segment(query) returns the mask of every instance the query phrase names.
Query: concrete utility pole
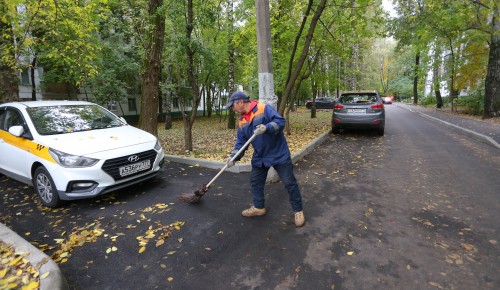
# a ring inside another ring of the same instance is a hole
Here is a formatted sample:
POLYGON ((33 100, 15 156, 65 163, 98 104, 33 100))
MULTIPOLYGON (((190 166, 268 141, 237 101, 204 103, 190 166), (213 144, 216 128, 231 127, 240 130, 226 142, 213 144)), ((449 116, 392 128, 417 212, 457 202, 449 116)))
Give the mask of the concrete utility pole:
POLYGON ((274 79, 272 71, 272 53, 271 42, 270 23, 269 4, 269 0, 255 0, 256 11, 258 58, 258 69, 259 91, 259 101, 272 105, 275 109, 277 106, 277 97, 274 93, 274 79))

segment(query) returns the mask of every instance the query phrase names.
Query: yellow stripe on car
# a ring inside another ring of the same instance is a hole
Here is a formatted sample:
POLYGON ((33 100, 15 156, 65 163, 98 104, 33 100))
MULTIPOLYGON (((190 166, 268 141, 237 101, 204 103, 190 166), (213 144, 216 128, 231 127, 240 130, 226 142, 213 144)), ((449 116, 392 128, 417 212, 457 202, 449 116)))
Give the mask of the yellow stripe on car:
POLYGON ((24 138, 17 137, 5 131, 0 131, 0 138, 4 140, 6 144, 7 143, 22 150, 26 151, 36 156, 46 160, 50 162, 56 163, 55 161, 49 153, 49 147, 45 146, 24 138))

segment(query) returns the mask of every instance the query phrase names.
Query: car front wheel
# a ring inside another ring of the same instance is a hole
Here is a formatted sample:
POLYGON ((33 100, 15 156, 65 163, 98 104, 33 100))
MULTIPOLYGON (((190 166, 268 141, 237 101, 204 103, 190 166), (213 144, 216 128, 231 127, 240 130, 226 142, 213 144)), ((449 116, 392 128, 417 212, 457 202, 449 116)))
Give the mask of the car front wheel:
POLYGON ((54 182, 52 178, 48 172, 45 167, 41 166, 36 169, 34 176, 33 183, 35 190, 39 197, 43 205, 49 207, 54 208, 60 205, 61 202, 54 182))

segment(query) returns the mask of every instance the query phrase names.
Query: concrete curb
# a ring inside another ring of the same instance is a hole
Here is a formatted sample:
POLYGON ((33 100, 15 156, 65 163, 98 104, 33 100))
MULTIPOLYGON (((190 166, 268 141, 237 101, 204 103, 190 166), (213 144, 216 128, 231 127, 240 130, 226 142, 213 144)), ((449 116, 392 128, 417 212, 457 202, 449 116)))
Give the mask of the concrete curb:
POLYGON ((40 285, 39 289, 44 290, 49 290, 58 289, 65 290, 70 288, 66 280, 62 274, 57 264, 47 255, 4 225, 0 222, 0 240, 14 247, 17 252, 30 253, 26 258, 32 266, 38 269, 40 277, 47 273, 49 273, 47 277, 43 279, 40 279, 40 285))
POLYGON ((500 144, 490 137, 473 131, 453 124, 435 117, 429 115, 418 111, 411 108, 407 108, 404 106, 399 106, 397 107, 403 108, 420 115, 431 120, 440 122, 441 123, 474 139, 500 149, 500 144))

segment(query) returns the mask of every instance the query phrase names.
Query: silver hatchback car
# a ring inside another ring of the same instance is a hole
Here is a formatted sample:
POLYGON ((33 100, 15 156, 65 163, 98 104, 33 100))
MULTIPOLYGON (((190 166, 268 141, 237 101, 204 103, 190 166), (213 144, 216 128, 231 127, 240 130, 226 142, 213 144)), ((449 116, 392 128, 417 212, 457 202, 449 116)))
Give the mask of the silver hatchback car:
POLYGON ((362 129, 375 129, 378 135, 383 136, 385 127, 385 110, 383 102, 376 91, 357 91, 355 92, 348 92, 342 93, 335 103, 331 122, 332 126, 332 133, 336 134, 340 133, 340 130, 345 128, 362 129))

